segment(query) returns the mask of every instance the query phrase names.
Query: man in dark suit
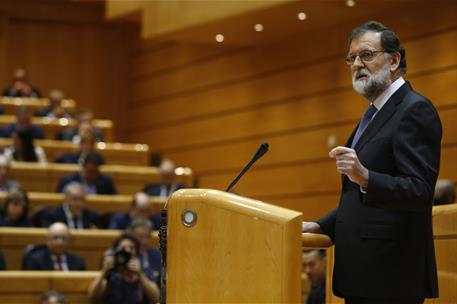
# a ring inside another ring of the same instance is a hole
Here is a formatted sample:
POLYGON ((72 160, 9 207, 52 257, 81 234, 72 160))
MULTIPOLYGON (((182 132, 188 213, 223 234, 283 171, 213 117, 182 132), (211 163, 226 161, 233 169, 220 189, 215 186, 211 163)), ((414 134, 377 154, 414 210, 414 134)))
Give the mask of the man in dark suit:
POLYGON ((62 223, 54 223, 49 228, 47 246, 38 247, 25 255, 23 261, 23 270, 51 270, 68 271, 85 270, 85 261, 79 256, 71 254, 67 251, 70 239, 70 234, 67 226, 62 223))
POLYGON ((62 177, 59 183, 57 191, 61 193, 66 185, 72 182, 78 182, 82 184, 84 188, 86 194, 107 194, 112 195, 116 194, 116 190, 114 184, 112 180, 109 176, 100 173, 99 167, 103 161, 98 153, 90 152, 86 156, 83 162, 81 171, 76 173, 72 175, 62 177))
POLYGON ((124 230, 130 225, 133 220, 138 219, 144 219, 150 221, 153 229, 160 229, 160 214, 152 214, 151 202, 148 195, 144 192, 140 192, 135 194, 130 210, 126 212, 120 212, 116 213, 111 217, 109 225, 109 229, 117 229, 124 230))
POLYGON ((72 182, 64 187, 65 200, 62 205, 58 206, 58 207, 47 210, 43 216, 43 227, 47 227, 54 223, 59 222, 65 223, 70 229, 82 229, 97 228, 98 224, 98 214, 94 211, 86 208, 85 201, 85 194, 83 186, 77 182, 72 182))
POLYGON ((106 163, 102 155, 97 152, 95 148, 95 138, 91 131, 82 135, 79 144, 79 150, 73 153, 67 153, 62 155, 54 161, 58 163, 77 164, 83 164, 84 160, 89 153, 94 153, 99 155, 101 165, 107 164, 106 163))
POLYGON ((8 125, 3 128, 0 133, 0 137, 10 138, 14 132, 21 129, 25 130, 29 130, 32 134, 34 139, 44 139, 45 137, 43 129, 39 126, 32 124, 32 114, 27 106, 19 106, 16 111, 16 122, 8 125))
POLYGON ((151 196, 156 196, 167 197, 171 195, 175 191, 185 187, 186 186, 175 181, 176 177, 175 172, 175 165, 172 161, 168 160, 164 160, 160 166, 160 175, 161 179, 160 183, 153 183, 145 186, 143 190, 146 193, 151 196))
POLYGON ((303 223, 303 232, 323 232, 331 237, 335 245, 335 261, 333 281, 333 292, 338 296, 345 298, 346 303, 423 303, 424 298, 438 297, 437 277, 432 230, 432 205, 434 188, 438 174, 440 159, 441 124, 437 112, 429 100, 415 92, 402 76, 406 71, 405 51, 394 33, 378 22, 368 22, 352 31, 349 39, 350 49, 346 60, 351 69, 354 89, 368 100, 370 105, 358 126, 351 135, 345 147, 335 147, 329 154, 336 162, 337 171, 342 174, 342 191, 339 207, 316 222, 303 223))

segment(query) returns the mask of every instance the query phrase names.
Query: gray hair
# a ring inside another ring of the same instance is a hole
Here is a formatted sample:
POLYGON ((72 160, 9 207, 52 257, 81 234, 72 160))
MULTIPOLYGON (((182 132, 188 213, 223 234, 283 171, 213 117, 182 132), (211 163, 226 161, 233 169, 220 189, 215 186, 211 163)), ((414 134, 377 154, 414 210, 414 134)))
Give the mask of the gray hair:
POLYGON ((81 183, 77 182, 71 182, 64 187, 63 192, 65 195, 65 197, 67 197, 73 193, 77 192, 78 193, 83 193, 85 196, 85 192, 84 188, 81 183))

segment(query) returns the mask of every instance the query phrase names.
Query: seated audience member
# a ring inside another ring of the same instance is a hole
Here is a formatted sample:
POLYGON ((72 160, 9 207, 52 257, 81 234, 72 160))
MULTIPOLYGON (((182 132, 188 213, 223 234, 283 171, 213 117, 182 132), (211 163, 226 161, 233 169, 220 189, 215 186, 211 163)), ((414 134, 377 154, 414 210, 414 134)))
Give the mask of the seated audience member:
POLYGON ((0 271, 4 270, 8 270, 7 269, 5 261, 3 254, 3 253, 0 248, 0 271))
POLYGON ((65 304, 65 300, 64 295, 56 291, 53 290, 43 291, 40 301, 40 304, 65 304))
POLYGON ((47 209, 43 217, 43 226, 46 227, 56 222, 61 222, 66 224, 71 229, 82 229, 97 228, 98 220, 98 215, 96 212, 86 208, 85 201, 85 192, 83 186, 77 182, 71 182, 65 186, 64 191, 65 198, 63 203, 59 206, 55 208, 47 209))
POLYGON ((142 192, 140 192, 135 194, 130 210, 126 212, 119 212, 112 215, 110 222, 109 229, 121 229, 123 230, 127 228, 133 220, 138 219, 145 219, 150 221, 154 229, 158 229, 160 225, 160 216, 153 216, 152 214, 151 203, 147 194, 142 192))
POLYGON ((161 257, 161 252, 156 248, 151 248, 152 233, 152 227, 151 222, 145 219, 138 218, 134 220, 128 228, 126 232, 137 238, 140 244, 140 248, 139 255, 141 266, 144 272, 149 274, 148 277, 152 277, 153 281, 158 285, 160 285, 161 257))
POLYGON ((143 191, 151 196, 156 196, 167 197, 177 190, 182 188, 186 188, 184 184, 178 183, 175 180, 175 165, 172 161, 168 160, 164 160, 160 166, 160 175, 161 179, 160 183, 156 183, 150 184, 145 187, 143 191))
POLYGON ((35 112, 34 115, 39 117, 60 118, 71 118, 72 116, 62 105, 62 100, 64 99, 64 95, 62 91, 58 90, 51 90, 48 97, 50 103, 49 106, 35 112))
POLYGON ((312 250, 305 250, 302 255, 303 261, 303 270, 307 275, 311 283, 311 290, 307 300, 307 304, 325 304, 325 290, 326 268, 326 254, 325 250, 319 250, 316 249, 312 250))
POLYGON ((106 163, 102 155, 97 152, 95 148, 95 139, 90 131, 89 133, 81 135, 81 140, 79 144, 79 149, 77 152, 64 154, 55 160, 57 163, 80 164, 84 163, 84 160, 89 153, 93 153, 98 154, 101 161, 101 165, 104 165, 106 163))
POLYGON ((54 223, 49 227, 48 236, 48 240, 45 246, 36 246, 27 252, 23 259, 23 270, 47 270, 70 271, 80 271, 85 270, 85 263, 82 257, 71 254, 67 251, 70 240, 70 233, 68 227, 63 223, 54 223))
POLYGON ((157 303, 159 299, 159 289, 150 274, 143 272, 139 258, 140 246, 138 240, 134 237, 127 234, 123 234, 115 240, 111 249, 104 256, 102 264, 102 268, 99 275, 91 284, 88 292, 91 299, 95 301, 99 300, 103 303, 127 303, 132 304, 157 303))
POLYGON ((2 210, 0 212, 0 227, 29 227, 30 225, 28 219, 29 200, 27 194, 23 189, 17 188, 13 188, 8 191, 2 210))
POLYGON ((85 158, 80 171, 72 175, 62 177, 59 183, 57 190, 58 192, 62 192, 65 186, 71 182, 75 181, 81 183, 83 186, 87 195, 98 194, 107 194, 111 195, 116 194, 116 190, 113 182, 111 177, 108 176, 101 173, 99 167, 102 161, 100 157, 97 153, 89 152, 85 158))
POLYGON ((4 90, 3 96, 12 97, 28 97, 37 98, 41 97, 39 90, 31 85, 27 77, 27 73, 23 68, 19 68, 14 71, 13 77, 13 81, 12 85, 4 90))
POLYGON ((4 149, 4 154, 9 160, 16 161, 30 162, 47 163, 46 155, 44 150, 40 146, 35 146, 32 133, 30 129, 19 129, 12 132, 12 146, 8 147, 4 149))
POLYGON ((446 179, 441 179, 439 180, 438 180, 435 187, 434 200, 434 205, 450 204, 454 203, 455 199, 455 184, 453 181, 446 179))
POLYGON ((77 118, 78 120, 77 126, 75 128, 71 127, 65 129, 56 136, 56 139, 59 140, 71 141, 74 143, 78 144, 80 140, 82 135, 88 132, 92 132, 94 137, 95 141, 103 141, 103 130, 99 128, 94 127, 93 122, 93 112, 85 110, 80 112, 77 118))
POLYGON ((9 171, 10 167, 10 162, 8 158, 3 154, 0 154, 0 192, 4 192, 9 190, 10 189, 15 188, 19 188, 20 184, 16 181, 9 179, 8 176, 9 171))
POLYGON ((2 138, 3 137, 7 138, 11 137, 14 131, 22 129, 26 130, 30 130, 31 134, 34 139, 43 139, 45 138, 43 129, 39 126, 32 124, 32 116, 30 111, 27 106, 19 106, 16 111, 16 122, 11 124, 4 127, 0 133, 2 138))

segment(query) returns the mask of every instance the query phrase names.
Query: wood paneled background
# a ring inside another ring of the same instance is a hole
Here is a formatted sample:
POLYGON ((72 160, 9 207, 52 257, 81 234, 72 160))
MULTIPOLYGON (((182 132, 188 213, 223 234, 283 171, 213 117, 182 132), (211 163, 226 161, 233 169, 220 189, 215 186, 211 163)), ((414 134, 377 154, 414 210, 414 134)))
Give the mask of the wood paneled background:
MULTIPOLYGON (((270 142, 270 151, 240 181, 234 190, 239 194, 302 211, 306 220, 313 220, 338 205, 340 179, 327 153, 334 146, 343 144, 366 107, 366 101, 352 90, 349 70, 344 61, 347 45, 346 38, 352 28, 370 19, 379 20, 396 31, 406 47, 408 66, 407 78, 418 91, 431 99, 439 110, 444 126, 441 178, 457 179, 457 5, 450 1, 410 1, 402 7, 386 8, 385 12, 325 27, 268 44, 255 45, 203 44, 162 40, 140 40, 138 33, 124 24, 102 22, 103 12, 93 8, 87 13, 69 8, 54 12, 51 5, 45 16, 25 11, 0 11, 0 82, 5 87, 14 68, 22 66, 29 70, 31 80, 45 93, 53 87, 61 88, 82 107, 92 108, 98 117, 114 120, 117 141, 148 143, 153 152, 160 152, 180 165, 191 167, 199 177, 200 187, 224 189, 238 173, 262 141, 270 142)), ((313 18, 333 18, 329 14, 313 18)))
POLYGON ((115 132, 120 130, 125 105, 128 62, 127 63, 129 39, 134 36, 129 26, 105 22, 103 5, 79 4, 75 2, 46 0, 36 1, 25 0, 17 1, 4 0, 0 4, 0 86, 2 90, 10 84, 13 71, 19 67, 25 68, 29 74, 30 82, 41 90, 42 94, 46 96, 50 90, 55 88, 63 90, 67 97, 76 99, 78 108, 87 108, 93 110, 97 118, 112 119, 116 125, 115 132))
POLYGON ((316 31, 267 45, 253 46, 210 46, 173 43, 154 44, 149 41, 142 42, 132 50, 130 57, 129 92, 126 138, 132 141, 148 143, 153 149, 175 160, 178 164, 191 167, 199 177, 201 187, 224 189, 248 161, 261 141, 270 142, 270 150, 236 186, 235 191, 242 195, 303 211, 305 219, 312 220, 337 206, 340 181, 333 162, 327 155, 332 146, 343 144, 366 107, 366 102, 352 90, 349 70, 343 60, 347 48, 346 37, 353 27, 370 19, 379 20, 395 30, 401 38, 407 51, 408 72, 406 77, 418 91, 430 98, 439 110, 444 127, 441 177, 457 180, 457 31, 456 6, 438 1, 431 6, 431 2, 419 2, 404 8, 316 31))

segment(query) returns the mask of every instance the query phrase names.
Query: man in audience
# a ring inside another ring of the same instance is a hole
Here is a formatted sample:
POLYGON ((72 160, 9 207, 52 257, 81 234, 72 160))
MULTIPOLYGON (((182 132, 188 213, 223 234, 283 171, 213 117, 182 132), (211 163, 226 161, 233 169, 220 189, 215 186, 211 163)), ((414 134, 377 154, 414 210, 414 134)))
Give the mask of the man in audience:
POLYGON ((43 226, 47 227, 53 223, 58 222, 65 223, 71 229, 80 229, 97 228, 98 220, 98 215, 96 212, 86 208, 85 201, 85 192, 83 186, 77 182, 71 182, 64 187, 65 200, 60 206, 48 210, 43 217, 43 226))
POLYGON ((303 263, 303 270, 307 275, 311 283, 311 290, 307 300, 307 304, 325 304, 325 295, 326 261, 326 255, 325 250, 305 250, 302 255, 303 263))
POLYGON ((168 160, 164 160, 160 166, 160 171, 161 183, 156 183, 150 184, 145 187, 143 191, 151 196, 156 196, 167 197, 177 190, 185 187, 185 185, 176 182, 175 171, 175 165, 172 161, 168 160))
POLYGON ((13 77, 13 81, 12 85, 4 90, 3 96, 14 97, 30 97, 37 98, 41 97, 40 92, 36 88, 32 86, 28 80, 27 73, 24 69, 19 68, 14 71, 13 77))
POLYGON ((57 135, 56 139, 59 140, 71 141, 75 143, 79 143, 82 135, 87 132, 92 132, 96 142, 103 141, 103 130, 99 128, 94 127, 93 120, 94 120, 92 111, 82 110, 78 115, 78 125, 74 128, 67 128, 65 129, 57 135))
POLYGON ((149 273, 142 270, 139 258, 140 246, 139 242, 134 236, 127 234, 123 234, 115 240, 110 251, 109 249, 103 258, 102 268, 98 275, 91 284, 89 288, 89 297, 94 301, 102 301, 102 303, 125 303, 134 304, 157 303, 159 299, 159 290, 158 286, 153 280, 149 273))
POLYGON ((114 214, 111 218, 109 226, 110 229, 126 229, 134 219, 144 219, 150 221, 153 228, 158 230, 160 223, 160 216, 154 215, 152 214, 151 203, 147 194, 143 192, 140 192, 135 194, 130 210, 126 212, 119 212, 114 214))
POLYGON ((41 297, 40 304, 65 304, 65 300, 64 295, 54 290, 50 290, 43 292, 43 293, 41 297))
POLYGON ((10 167, 10 162, 6 156, 2 154, 0 154, 0 192, 5 192, 13 188, 19 188, 20 184, 16 181, 9 179, 8 176, 9 171, 10 167))
POLYGON ((147 276, 151 278, 158 286, 160 283, 161 257, 160 251, 156 248, 151 248, 152 232, 152 227, 151 222, 146 219, 139 218, 132 221, 126 232, 137 238, 140 244, 139 258, 143 271, 148 274, 147 276))
POLYGON ((44 139, 45 137, 43 129, 39 126, 32 124, 32 114, 27 106, 19 106, 16 111, 16 122, 6 126, 1 132, 1 137, 11 137, 14 131, 23 129, 24 130, 29 130, 32 134, 34 139, 44 139))
POLYGON ((79 256, 71 254, 67 251, 70 239, 70 233, 68 227, 63 223, 58 222, 51 225, 48 231, 48 240, 46 246, 38 246, 27 253, 23 260, 23 270, 51 270, 68 271, 85 270, 85 261, 79 256))
POLYGON ((64 99, 64 95, 62 91, 54 89, 50 91, 48 98, 50 103, 49 106, 35 112, 35 116, 43 117, 56 118, 71 118, 72 116, 62 105, 62 100, 64 99))
POLYGON ((455 184, 453 181, 446 179, 441 179, 439 180, 438 180, 435 187, 434 200, 434 205, 450 204, 454 203, 455 199, 455 184))
POLYGON ((64 154, 55 160, 58 163, 79 164, 83 164, 84 160, 89 153, 93 153, 98 154, 101 161, 101 165, 104 165, 106 163, 102 155, 97 152, 95 148, 95 139, 92 133, 93 132, 89 132, 81 135, 81 139, 79 145, 79 150, 74 153, 68 153, 64 154))
POLYGON ((80 171, 72 175, 62 177, 59 183, 57 190, 58 192, 62 192, 65 186, 71 182, 75 181, 81 183, 83 186, 87 195, 100 194, 105 194, 112 195, 116 194, 116 190, 113 182, 111 177, 108 176, 101 173, 99 168, 102 162, 102 160, 98 154, 93 152, 89 152, 85 158, 80 171))

